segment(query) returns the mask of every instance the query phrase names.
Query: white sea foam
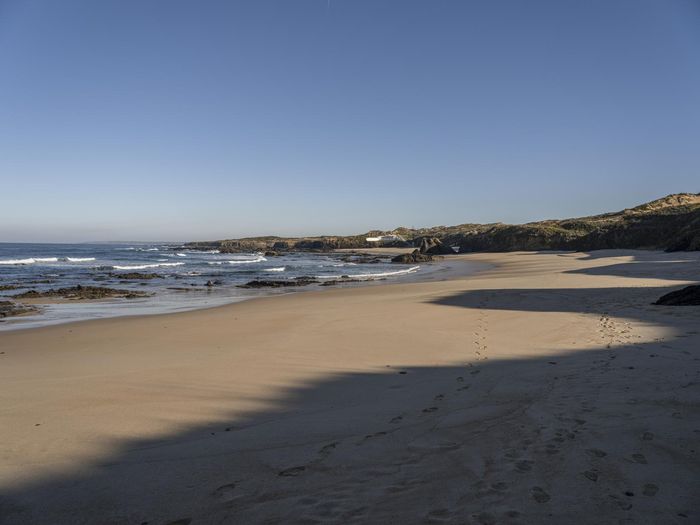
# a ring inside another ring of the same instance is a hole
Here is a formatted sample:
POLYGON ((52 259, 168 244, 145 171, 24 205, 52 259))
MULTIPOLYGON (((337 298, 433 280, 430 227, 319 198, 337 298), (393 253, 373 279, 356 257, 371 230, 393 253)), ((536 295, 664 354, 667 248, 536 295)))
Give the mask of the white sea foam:
POLYGON ((176 262, 174 263, 164 263, 152 264, 132 265, 124 266, 114 265, 113 268, 117 270, 136 270, 153 268, 162 267, 167 267, 180 266, 186 264, 182 262, 176 262))
POLYGON ((23 259, 16 259, 0 260, 0 265, 16 265, 33 264, 37 261, 33 258, 27 258, 23 259))
MULTIPOLYGON (((369 279, 409 274, 414 273, 420 269, 420 266, 413 266, 413 267, 406 269, 388 272, 371 273, 361 274, 344 274, 348 277, 352 279, 361 279, 365 280, 369 279)), ((317 276, 314 278, 321 279, 338 279, 342 276, 334 275, 330 276, 326 275, 324 276, 317 276)))
POLYGON ((284 272, 286 269, 286 267, 275 267, 277 268, 272 268, 266 269, 263 271, 270 272, 284 272))
POLYGON ((227 261, 228 264, 248 264, 253 263, 264 262, 268 260, 263 256, 259 255, 258 256, 252 259, 238 258, 230 260, 227 261))
POLYGON ((39 263, 58 262, 59 259, 56 257, 36 257, 32 258, 0 260, 0 265, 23 265, 39 263))
POLYGON ((176 256, 181 257, 187 257, 187 254, 181 253, 176 253, 176 256))
POLYGON ((224 261, 211 261, 207 264, 214 265, 229 264, 233 265, 242 264, 247 264, 263 262, 268 261, 265 257, 261 255, 255 256, 239 256, 233 259, 228 260, 224 261))
POLYGON ((95 257, 86 257, 82 258, 76 257, 66 257, 66 261, 71 262, 82 262, 95 261, 95 257))

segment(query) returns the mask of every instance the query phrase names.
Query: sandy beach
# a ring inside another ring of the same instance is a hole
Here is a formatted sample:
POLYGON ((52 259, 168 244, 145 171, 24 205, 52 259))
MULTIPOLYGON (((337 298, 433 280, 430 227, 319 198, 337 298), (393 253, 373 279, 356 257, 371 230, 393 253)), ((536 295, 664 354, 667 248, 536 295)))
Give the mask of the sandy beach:
POLYGON ((134 524, 305 523, 647 524, 700 523, 700 307, 663 307, 650 304, 665 292, 700 280, 700 253, 602 251, 587 253, 524 253, 462 255, 452 259, 488 263, 492 268, 468 277, 293 294, 185 313, 91 321, 0 333, 0 524, 134 524))

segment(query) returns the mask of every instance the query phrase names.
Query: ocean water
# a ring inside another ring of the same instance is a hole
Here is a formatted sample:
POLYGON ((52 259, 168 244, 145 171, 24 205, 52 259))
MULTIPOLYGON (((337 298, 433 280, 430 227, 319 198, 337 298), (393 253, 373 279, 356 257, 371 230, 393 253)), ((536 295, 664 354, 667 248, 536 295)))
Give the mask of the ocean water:
POLYGON ((30 290, 44 290, 82 285, 99 286, 152 293, 151 297, 48 305, 42 306, 39 314, 10 318, 0 323, 0 329, 38 326, 83 319, 170 312, 215 306, 257 296, 313 289, 318 289, 319 285, 279 289, 242 289, 237 286, 256 279, 283 280, 306 276, 322 281, 347 277, 368 282, 393 281, 430 271, 430 265, 414 266, 392 264, 386 256, 379 262, 370 263, 348 254, 293 253, 268 257, 260 253, 230 254, 185 250, 180 245, 163 243, 145 244, 30 244, 0 243, 0 289, 3 285, 17 288, 0 291, 0 300, 30 290), (156 273, 161 278, 127 281, 119 277, 129 272, 156 273), (207 280, 216 283, 213 287, 206 287, 207 280))

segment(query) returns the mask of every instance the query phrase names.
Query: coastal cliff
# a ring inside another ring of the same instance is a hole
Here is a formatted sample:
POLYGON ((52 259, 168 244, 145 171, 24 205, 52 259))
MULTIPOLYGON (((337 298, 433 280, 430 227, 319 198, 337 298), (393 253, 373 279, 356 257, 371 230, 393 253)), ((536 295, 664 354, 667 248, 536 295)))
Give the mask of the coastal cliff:
POLYGON ((390 234, 401 235, 407 242, 396 242, 392 246, 419 246, 425 238, 439 239, 444 245, 459 247, 460 252, 496 252, 546 250, 649 249, 661 249, 669 251, 700 251, 700 194, 682 193, 672 195, 622 211, 592 216, 559 220, 547 220, 517 225, 499 223, 489 224, 467 224, 416 229, 400 228, 390 231, 371 231, 361 235, 305 237, 301 238, 259 237, 186 243, 185 248, 207 250, 216 249, 222 252, 279 251, 328 251, 336 249, 361 249, 375 247, 376 243, 368 242, 366 238, 390 234))

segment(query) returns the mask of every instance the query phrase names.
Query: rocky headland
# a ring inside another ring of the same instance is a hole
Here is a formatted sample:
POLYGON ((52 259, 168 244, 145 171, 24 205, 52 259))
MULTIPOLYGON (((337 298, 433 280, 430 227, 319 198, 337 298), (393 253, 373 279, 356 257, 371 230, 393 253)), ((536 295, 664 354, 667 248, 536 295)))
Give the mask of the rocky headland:
MULTIPOLYGON (((415 247, 421 256, 447 254, 453 252, 494 252, 556 250, 586 251, 604 249, 660 249, 670 251, 700 251, 700 194, 680 193, 617 212, 591 216, 559 220, 547 220, 515 225, 499 223, 489 224, 466 224, 415 229, 401 227, 390 231, 371 231, 361 235, 288 238, 271 236, 211 241, 190 242, 183 246, 188 249, 218 250, 224 253, 249 252, 331 251, 338 249, 365 249, 379 246, 366 238, 393 234, 400 240, 380 245, 384 247, 415 247)), ((426 260, 416 254, 415 259, 400 262, 422 262, 426 260)))

